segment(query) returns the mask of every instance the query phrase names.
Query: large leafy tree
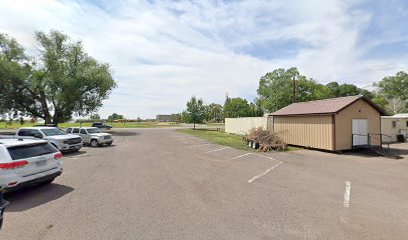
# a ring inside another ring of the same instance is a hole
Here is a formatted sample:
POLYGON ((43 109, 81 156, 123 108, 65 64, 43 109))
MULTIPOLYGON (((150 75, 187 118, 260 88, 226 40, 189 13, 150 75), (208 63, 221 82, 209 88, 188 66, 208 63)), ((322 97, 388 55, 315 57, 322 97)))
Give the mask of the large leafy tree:
POLYGON ((237 97, 239 98, 231 98, 227 96, 224 105, 224 117, 227 118, 246 117, 252 116, 252 111, 247 101, 247 100, 237 97))
POLYGON ((394 109, 395 113, 396 112, 408 111, 408 74, 402 71, 400 71, 394 76, 390 76, 384 77, 378 84, 374 84, 379 87, 379 92, 385 96, 386 98, 391 99, 396 102, 400 102, 401 103, 399 109, 394 109))
POLYGON ((186 113, 188 116, 186 120, 188 120, 194 124, 194 130, 195 128, 196 123, 202 123, 204 119, 205 115, 205 108, 203 104, 203 100, 201 99, 199 99, 194 96, 193 96, 190 101, 187 102, 187 106, 186 113))
POLYGON ((52 123, 57 124, 70 119, 74 113, 80 116, 89 115, 103 105, 101 101, 106 100, 116 84, 112 76, 110 66, 105 63, 101 63, 84 52, 82 43, 78 41, 73 41, 66 35, 57 31, 51 31, 50 33, 38 32, 34 34, 39 46, 39 58, 31 58, 26 55, 22 46, 17 43, 15 39, 10 38, 4 34, 0 35, 0 84, 2 88, 0 92, 1 109, 17 111, 23 115, 28 115, 44 119, 46 123, 52 123))
POLYGON ((262 77, 259 82, 258 93, 258 98, 257 100, 264 111, 273 112, 278 110, 292 103, 293 101, 293 78, 296 82, 296 88, 295 101, 299 102, 322 99, 330 97, 330 91, 328 88, 312 79, 308 79, 304 76, 299 74, 298 68, 293 68, 285 69, 281 68, 268 73, 262 77))
POLYGON ((220 122, 222 118, 222 115, 223 109, 222 105, 214 103, 212 103, 210 104, 205 106, 205 120, 208 122, 220 122))

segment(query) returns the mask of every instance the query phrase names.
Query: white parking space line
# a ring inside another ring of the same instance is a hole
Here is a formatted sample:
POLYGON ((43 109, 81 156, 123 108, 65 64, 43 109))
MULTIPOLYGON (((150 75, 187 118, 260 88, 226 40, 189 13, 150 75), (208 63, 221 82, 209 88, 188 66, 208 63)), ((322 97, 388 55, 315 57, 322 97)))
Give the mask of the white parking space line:
POLYGON ((239 156, 232 158, 231 160, 237 159, 251 154, 252 153, 245 153, 247 154, 243 154, 239 156))
POLYGON ((281 162, 283 161, 281 161, 271 157, 266 156, 259 154, 253 153, 254 155, 269 159, 281 162))
POLYGON ((279 161, 278 163, 273 166, 269 168, 263 172, 255 176, 248 180, 248 183, 250 183, 259 178, 267 174, 272 170, 279 166, 279 165, 283 163, 284 162, 279 161))
POLYGON ((209 151, 205 153, 210 153, 220 151, 231 148, 229 147, 226 147, 222 148, 210 151, 209 151))
POLYGON ((345 191, 344 194, 344 198, 343 205, 345 208, 349 208, 350 204, 350 197, 351 187, 351 183, 350 181, 346 181, 345 191))
POLYGON ((192 148, 199 147, 207 145, 211 145, 211 143, 206 143, 202 144, 193 146, 190 147, 192 148))

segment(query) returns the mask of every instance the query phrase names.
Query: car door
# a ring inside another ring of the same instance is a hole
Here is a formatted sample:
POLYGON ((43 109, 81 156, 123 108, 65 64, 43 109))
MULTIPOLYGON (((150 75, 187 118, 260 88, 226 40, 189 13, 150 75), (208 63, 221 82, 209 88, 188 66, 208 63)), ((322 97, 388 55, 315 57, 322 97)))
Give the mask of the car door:
POLYGON ((83 142, 88 143, 90 143, 90 137, 87 132, 86 129, 82 129, 81 127, 80 132, 80 134, 79 134, 81 137, 83 142))

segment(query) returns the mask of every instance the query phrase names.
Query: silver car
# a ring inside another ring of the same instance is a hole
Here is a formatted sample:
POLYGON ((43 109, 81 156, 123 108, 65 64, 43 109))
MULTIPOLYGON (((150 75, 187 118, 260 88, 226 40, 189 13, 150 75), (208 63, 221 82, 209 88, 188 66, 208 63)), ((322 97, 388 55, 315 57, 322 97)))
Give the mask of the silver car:
POLYGON ((105 145, 112 145, 113 141, 114 141, 111 134, 102 132, 99 128, 95 127, 69 127, 71 128, 67 128, 67 133, 71 134, 78 135, 82 138, 83 143, 91 146, 94 147, 105 145))

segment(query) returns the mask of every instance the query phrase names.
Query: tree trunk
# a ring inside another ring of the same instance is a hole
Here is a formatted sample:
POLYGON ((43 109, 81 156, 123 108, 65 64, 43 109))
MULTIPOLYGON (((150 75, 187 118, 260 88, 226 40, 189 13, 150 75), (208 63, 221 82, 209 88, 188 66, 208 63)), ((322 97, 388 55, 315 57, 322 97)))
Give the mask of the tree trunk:
POLYGON ((194 131, 196 129, 195 126, 195 122, 193 122, 194 127, 194 131))
POLYGON ((45 123, 46 124, 51 124, 52 122, 51 116, 48 107, 46 97, 44 92, 41 92, 39 101, 41 105, 44 117, 45 123))

